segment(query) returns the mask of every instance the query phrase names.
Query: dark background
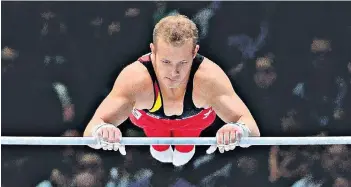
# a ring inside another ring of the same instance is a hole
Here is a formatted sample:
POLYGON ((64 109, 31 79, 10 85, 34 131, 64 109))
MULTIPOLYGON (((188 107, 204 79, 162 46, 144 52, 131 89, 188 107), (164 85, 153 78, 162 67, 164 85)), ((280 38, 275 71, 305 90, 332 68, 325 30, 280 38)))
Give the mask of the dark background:
MULTIPOLYGON (((149 44, 152 40, 152 30, 156 22, 164 16, 177 12, 187 15, 197 23, 200 31, 200 53, 217 63, 228 75, 236 91, 250 109, 259 125, 262 136, 351 136, 350 116, 351 108, 350 88, 351 62, 351 4, 347 2, 2 2, 2 40, 1 47, 2 119, 1 126, 2 136, 80 136, 99 104, 109 92, 117 75, 127 65, 149 51, 149 44)), ((2 187, 49 186, 206 186, 290 186, 299 180, 308 178, 324 186, 351 186, 351 152, 349 146, 337 145, 333 146, 268 146, 241 148, 223 154, 205 155, 206 147, 198 147, 196 155, 186 166, 179 168, 159 163, 152 159, 147 147, 127 147, 127 156, 123 157, 118 153, 90 149, 86 147, 22 146, 2 146, 2 187)), ((125 136, 144 136, 141 130, 134 126, 127 120, 121 127, 125 136)), ((218 118, 211 127, 203 132, 202 136, 213 136, 223 122, 218 118)))

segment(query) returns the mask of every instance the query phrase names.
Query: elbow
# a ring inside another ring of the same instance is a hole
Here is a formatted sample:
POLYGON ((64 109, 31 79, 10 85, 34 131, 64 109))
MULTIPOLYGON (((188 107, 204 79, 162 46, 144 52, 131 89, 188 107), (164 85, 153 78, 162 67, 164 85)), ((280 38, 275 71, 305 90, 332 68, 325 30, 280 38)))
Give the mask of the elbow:
POLYGON ((261 135, 259 130, 258 127, 255 135, 256 137, 260 137, 261 135))
POLYGON ((85 128, 85 129, 83 133, 83 137, 91 137, 92 135, 92 129, 93 127, 92 126, 94 125, 90 124, 85 128))
POLYGON ((91 136, 92 134, 91 135, 90 129, 86 128, 83 133, 83 137, 91 136))
POLYGON ((252 132, 251 135, 252 136, 256 137, 260 137, 261 136, 260 131, 256 122, 254 120, 253 127, 253 128, 251 132, 252 132))
POLYGON ((250 128, 251 132, 249 136, 254 137, 260 137, 261 135, 259 129, 258 128, 253 130, 251 129, 250 128))
POLYGON ((252 124, 250 127, 250 132, 251 130, 250 136, 256 137, 260 137, 261 136, 260 131, 260 129, 259 129, 257 124, 255 120, 252 118, 251 122, 252 121, 251 125, 252 124))

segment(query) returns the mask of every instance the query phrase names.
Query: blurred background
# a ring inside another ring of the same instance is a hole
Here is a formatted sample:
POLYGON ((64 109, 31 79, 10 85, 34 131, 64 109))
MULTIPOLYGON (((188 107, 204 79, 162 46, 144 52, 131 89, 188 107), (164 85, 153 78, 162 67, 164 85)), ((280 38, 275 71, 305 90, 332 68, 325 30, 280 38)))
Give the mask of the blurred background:
MULTIPOLYGON (((109 92, 117 75, 127 65, 149 51, 149 44, 152 40, 152 30, 157 21, 167 15, 177 13, 185 14, 198 24, 200 32, 200 53, 216 62, 228 75, 235 89, 254 115, 263 136, 351 136, 351 99, 350 95, 351 73, 351 2, 345 2, 167 2, 155 1, 151 2, 1 2, 2 41, 1 46, 2 119, 1 124, 2 136, 81 136, 84 129, 99 104, 109 92)), ((152 158, 147 146, 127 147, 127 155, 123 157, 118 153, 91 149, 87 147, 29 146, 1 146, 1 187, 124 187, 128 186, 181 187, 205 186, 222 187, 244 186, 249 187, 263 186, 278 187, 351 187, 351 155, 350 146, 342 145, 326 146, 253 146, 247 149, 237 148, 233 151, 222 154, 205 155, 207 147, 198 146, 195 157, 185 166, 176 168, 169 164, 161 164, 152 158)), ((144 136, 143 132, 128 120, 121 126, 124 136, 144 136)), ((223 123, 219 118, 215 123, 201 135, 213 137, 223 123)))

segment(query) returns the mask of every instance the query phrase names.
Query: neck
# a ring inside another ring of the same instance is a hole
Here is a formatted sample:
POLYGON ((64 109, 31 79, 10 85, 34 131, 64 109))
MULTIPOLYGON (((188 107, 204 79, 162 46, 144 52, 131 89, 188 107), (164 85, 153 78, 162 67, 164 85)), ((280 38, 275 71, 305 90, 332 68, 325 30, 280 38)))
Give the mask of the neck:
POLYGON ((163 96, 174 98, 176 98, 183 97, 185 93, 187 84, 188 78, 186 80, 177 87, 175 88, 170 88, 163 84, 162 81, 158 83, 160 83, 160 88, 163 96))

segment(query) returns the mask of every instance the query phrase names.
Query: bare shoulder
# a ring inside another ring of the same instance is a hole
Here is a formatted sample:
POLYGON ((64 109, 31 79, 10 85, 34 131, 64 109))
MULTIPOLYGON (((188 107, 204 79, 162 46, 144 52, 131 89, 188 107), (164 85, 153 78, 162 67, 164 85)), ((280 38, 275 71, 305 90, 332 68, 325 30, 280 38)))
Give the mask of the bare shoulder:
POLYGON ((152 87, 152 81, 150 76, 145 66, 138 61, 135 61, 124 68, 120 73, 116 79, 113 90, 117 92, 123 92, 127 94, 131 94, 135 96, 138 96, 145 91, 149 90, 148 87, 152 87))
POLYGON ((220 84, 223 80, 227 80, 229 79, 223 70, 215 63, 209 59, 208 58, 204 58, 204 60, 201 64, 198 70, 195 74, 194 79, 194 83, 198 83, 201 85, 211 88, 212 84, 220 84))
POLYGON ((233 89, 230 80, 223 70, 214 62, 207 58, 205 58, 203 62, 201 64, 198 70, 195 74, 194 79, 194 91, 197 97, 201 101, 205 102, 210 98, 228 91, 233 91, 233 89))
POLYGON ((143 83, 147 82, 148 79, 146 78, 149 78, 149 74, 147 69, 141 62, 137 61, 134 62, 124 68, 121 73, 123 72, 126 75, 128 75, 128 77, 130 80, 131 81, 135 81, 135 83, 143 84, 143 83))

